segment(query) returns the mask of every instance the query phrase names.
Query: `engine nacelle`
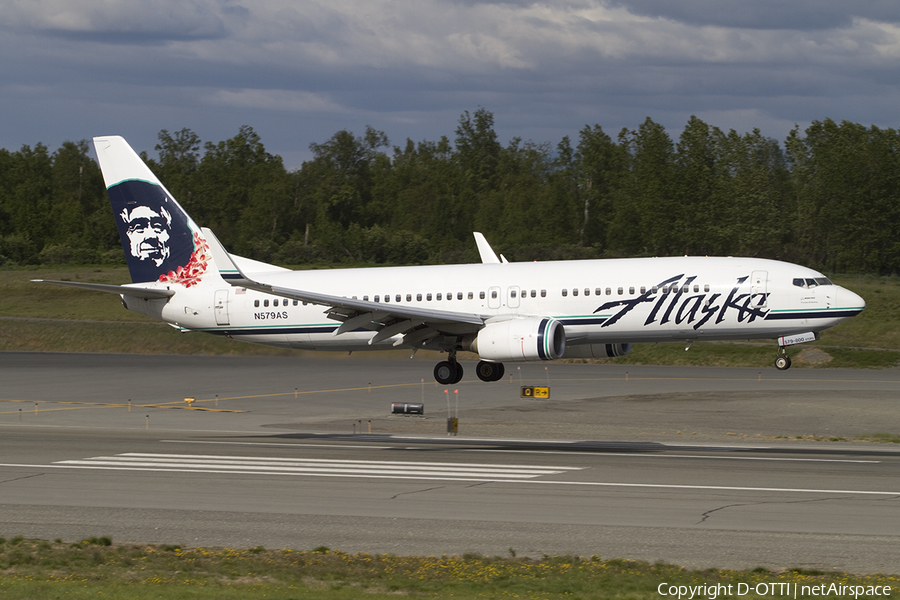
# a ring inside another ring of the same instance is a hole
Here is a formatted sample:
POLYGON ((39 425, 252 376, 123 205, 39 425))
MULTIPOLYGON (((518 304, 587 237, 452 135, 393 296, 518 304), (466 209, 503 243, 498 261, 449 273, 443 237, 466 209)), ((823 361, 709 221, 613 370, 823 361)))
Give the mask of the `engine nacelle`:
POLYGON ((620 343, 616 344, 586 344, 567 346, 565 354, 565 358, 611 358, 624 356, 630 352, 633 344, 627 343, 620 343))
POLYGON ((560 322, 550 318, 530 317, 526 318, 517 318, 489 324, 480 330, 470 346, 484 360, 498 362, 516 362, 538 360, 552 360, 562 357, 566 350, 566 341, 564 328, 560 322))

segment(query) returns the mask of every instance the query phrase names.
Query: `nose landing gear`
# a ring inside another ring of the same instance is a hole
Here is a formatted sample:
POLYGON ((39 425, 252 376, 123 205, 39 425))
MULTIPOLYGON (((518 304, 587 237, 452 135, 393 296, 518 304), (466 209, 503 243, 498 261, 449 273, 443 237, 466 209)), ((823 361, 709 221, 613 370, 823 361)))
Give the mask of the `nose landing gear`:
POLYGON ((791 359, 786 353, 785 347, 783 345, 781 348, 781 354, 778 355, 774 361, 775 369, 782 370, 788 370, 791 366, 791 359))

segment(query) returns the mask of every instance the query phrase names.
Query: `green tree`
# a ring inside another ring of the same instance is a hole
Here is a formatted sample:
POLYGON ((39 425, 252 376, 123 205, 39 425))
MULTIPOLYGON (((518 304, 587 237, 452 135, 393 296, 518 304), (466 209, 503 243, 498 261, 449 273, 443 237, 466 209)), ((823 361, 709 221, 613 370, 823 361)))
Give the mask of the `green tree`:
POLYGON ((456 131, 454 161, 458 170, 455 201, 449 216, 447 225, 458 241, 471 234, 479 220, 484 223, 496 222, 496 216, 489 213, 499 210, 495 202, 487 203, 479 219, 482 202, 487 202, 488 195, 496 189, 498 165, 501 157, 502 147, 494 130, 494 118, 492 113, 483 108, 478 108, 473 115, 466 110, 460 118, 456 131))
POLYGON ((609 242, 612 253, 620 255, 666 255, 678 252, 682 244, 676 233, 680 217, 675 199, 674 182, 675 153, 672 141, 663 126, 648 119, 636 130, 623 129, 620 133, 618 142, 627 156, 627 171, 615 196, 614 216, 609 229, 609 242))
POLYGON ((599 125, 584 127, 579 134, 579 142, 574 159, 574 175, 576 186, 570 193, 577 198, 577 202, 583 207, 579 238, 581 245, 595 245, 605 250, 608 245, 608 230, 612 221, 616 203, 616 193, 620 189, 628 158, 626 150, 623 146, 617 145, 603 130, 599 125))
POLYGON ((196 195, 195 189, 198 184, 198 169, 200 162, 200 153, 201 141, 198 135, 188 128, 184 128, 171 135, 167 129, 161 130, 158 135, 159 142, 155 147, 159 157, 158 161, 150 164, 152 170, 176 199, 192 216, 196 213, 195 219, 205 216, 203 208, 195 203, 196 195))
POLYGON ((284 168, 281 158, 267 153, 257 133, 250 126, 242 126, 235 137, 217 144, 207 142, 204 147, 205 153, 198 167, 197 200, 194 206, 202 207, 202 217, 194 219, 212 228, 227 247, 259 259, 268 259, 277 249, 278 244, 283 241, 281 219, 289 209, 291 202, 292 181, 284 168))

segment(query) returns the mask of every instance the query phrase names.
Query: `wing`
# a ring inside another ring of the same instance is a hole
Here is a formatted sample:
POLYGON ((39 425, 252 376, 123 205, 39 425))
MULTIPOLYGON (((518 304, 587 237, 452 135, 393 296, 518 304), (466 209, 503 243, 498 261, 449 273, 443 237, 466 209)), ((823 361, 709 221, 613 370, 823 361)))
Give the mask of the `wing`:
POLYGON ((327 307, 325 313, 328 318, 341 322, 332 335, 336 336, 351 331, 365 329, 378 332, 367 342, 371 345, 397 335, 403 335, 393 345, 400 346, 443 348, 456 345, 457 336, 476 332, 482 328, 488 315, 427 309, 408 305, 379 303, 269 284, 245 274, 220 243, 211 230, 202 228, 221 276, 232 285, 327 307))

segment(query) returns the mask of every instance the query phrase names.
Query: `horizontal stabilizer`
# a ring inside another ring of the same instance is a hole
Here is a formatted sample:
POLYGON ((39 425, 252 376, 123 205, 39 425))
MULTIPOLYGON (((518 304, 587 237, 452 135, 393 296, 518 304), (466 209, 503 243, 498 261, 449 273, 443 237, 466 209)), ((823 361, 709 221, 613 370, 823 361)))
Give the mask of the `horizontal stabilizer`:
POLYGON ((167 289, 146 288, 114 285, 54 280, 42 280, 39 279, 31 281, 85 289, 90 290, 129 296, 144 299, 157 299, 168 298, 175 295, 175 292, 167 289))

